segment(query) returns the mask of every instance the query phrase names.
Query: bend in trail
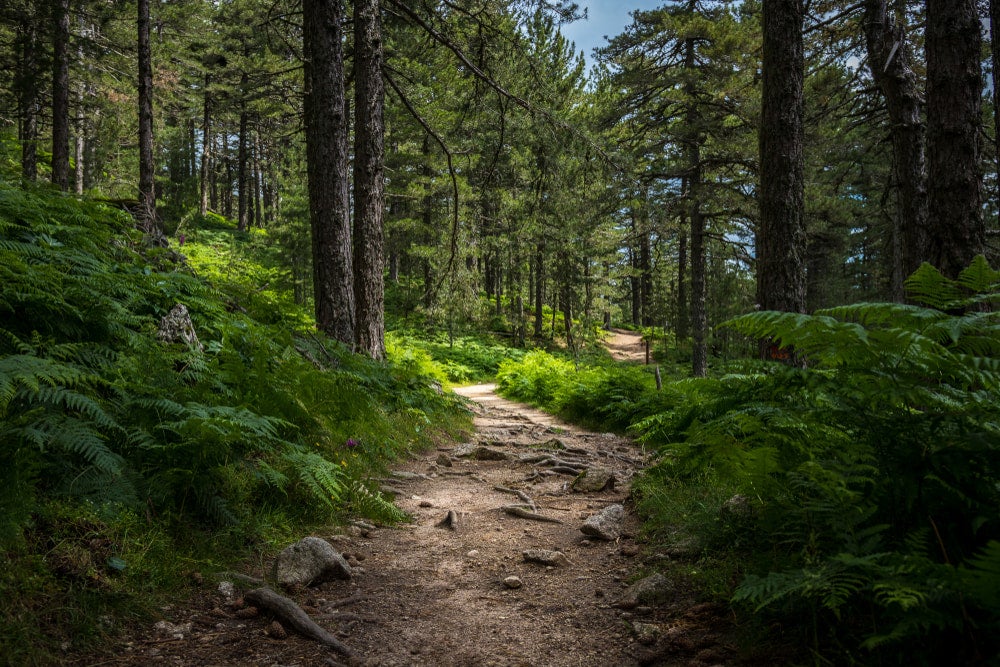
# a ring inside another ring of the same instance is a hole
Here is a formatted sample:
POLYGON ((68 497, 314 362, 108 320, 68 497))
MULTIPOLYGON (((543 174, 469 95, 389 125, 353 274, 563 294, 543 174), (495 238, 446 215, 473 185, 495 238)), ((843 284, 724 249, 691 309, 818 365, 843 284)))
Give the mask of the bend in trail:
POLYGON ((660 579, 655 603, 636 596, 634 583, 662 553, 647 560, 637 539, 638 521, 629 511, 604 539, 582 533, 584 521, 614 505, 627 505, 629 482, 643 464, 642 452, 629 440, 612 434, 595 434, 561 423, 552 416, 498 397, 490 384, 459 389, 474 411, 476 432, 471 442, 437 448, 396 467, 382 483, 396 493, 396 501, 415 521, 397 528, 353 527, 346 534, 323 536, 354 565, 354 577, 292 592, 297 604, 356 653, 349 659, 271 624, 266 614, 252 619, 210 587, 186 609, 168 610, 167 616, 186 632, 134 642, 111 664, 258 665, 367 665, 373 667, 471 667, 475 666, 592 667, 662 664, 692 665, 733 664, 734 649, 724 642, 717 606, 699 604, 681 583, 660 579), (571 487, 579 470, 586 470, 593 489, 578 492, 571 487), (602 488, 601 474, 614 477, 602 488))
POLYGON ((642 334, 622 329, 612 329, 608 330, 609 336, 605 344, 612 358, 618 361, 642 363, 646 360, 646 349, 642 334))

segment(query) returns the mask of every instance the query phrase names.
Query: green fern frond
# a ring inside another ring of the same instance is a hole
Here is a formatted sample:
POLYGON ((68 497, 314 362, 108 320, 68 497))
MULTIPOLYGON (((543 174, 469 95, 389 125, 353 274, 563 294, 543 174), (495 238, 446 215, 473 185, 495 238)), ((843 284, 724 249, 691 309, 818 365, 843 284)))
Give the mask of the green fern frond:
POLYGON ((911 299, 942 311, 951 310, 964 296, 955 281, 948 279, 935 268, 925 261, 904 283, 907 293, 911 299))
POLYGON ((390 500, 383 497, 381 493, 372 491, 359 481, 354 480, 349 487, 349 502, 351 510, 361 516, 375 521, 379 523, 391 525, 409 520, 409 516, 390 500))
POLYGON ((297 474, 298 479, 309 492, 314 499, 332 508, 339 502, 344 489, 342 481, 343 472, 341 468, 317 453, 298 448, 282 454, 282 458, 291 465, 297 474))

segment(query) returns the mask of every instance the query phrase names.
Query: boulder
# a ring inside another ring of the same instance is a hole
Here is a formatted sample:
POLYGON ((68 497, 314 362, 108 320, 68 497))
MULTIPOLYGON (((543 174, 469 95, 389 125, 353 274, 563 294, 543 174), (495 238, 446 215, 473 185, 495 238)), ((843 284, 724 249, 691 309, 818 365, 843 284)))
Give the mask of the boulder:
POLYGON ((274 567, 274 578, 281 584, 287 586, 301 585, 305 586, 333 579, 349 579, 352 575, 352 570, 346 559, 331 546, 327 541, 317 537, 307 537, 284 549, 277 557, 274 567))
POLYGON ((157 334, 158 340, 168 343, 182 343, 193 349, 200 351, 205 350, 197 335, 190 314, 185 305, 177 303, 162 319, 157 334))
POLYGON ((563 552, 541 549, 527 549, 522 552, 523 557, 526 562, 533 562, 548 566, 564 566, 570 564, 567 557, 563 552))
POLYGON ((581 493, 600 492, 606 489, 613 489, 616 482, 615 476, 611 470, 600 467, 593 467, 585 470, 578 475, 572 483, 571 487, 572 491, 581 493))
POLYGON ((586 535, 600 539, 610 541, 616 540, 620 537, 626 514, 624 506, 620 504, 613 504, 608 506, 600 512, 587 518, 580 530, 586 535))
POLYGON ((636 582, 627 588, 617 606, 624 608, 634 608, 641 604, 654 604, 664 602, 675 590, 674 586, 670 579, 659 573, 654 573, 636 582))

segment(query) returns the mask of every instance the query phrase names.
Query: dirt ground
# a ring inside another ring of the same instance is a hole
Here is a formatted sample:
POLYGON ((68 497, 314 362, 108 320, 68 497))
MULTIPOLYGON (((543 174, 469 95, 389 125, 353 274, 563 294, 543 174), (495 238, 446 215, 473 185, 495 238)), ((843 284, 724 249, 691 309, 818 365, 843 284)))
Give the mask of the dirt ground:
POLYGON ((640 334, 626 330, 616 329, 609 329, 610 337, 606 340, 605 344, 613 358, 619 361, 623 361, 643 363, 646 357, 645 345, 640 334))
POLYGON ((638 520, 628 513, 621 538, 610 542, 588 537, 579 530, 585 518, 614 503, 628 504, 629 482, 642 466, 643 454, 632 442, 614 435, 589 433, 563 424, 548 415, 498 397, 490 384, 460 389, 475 413, 476 432, 470 444, 505 454, 507 460, 478 460, 477 456, 460 456, 462 443, 433 450, 395 468, 385 484, 397 490, 396 503, 413 517, 413 523, 391 528, 353 526, 342 534, 323 535, 356 566, 354 577, 292 592, 291 596, 315 620, 355 652, 351 659, 274 624, 266 611, 256 616, 230 601, 207 576, 198 595, 182 606, 162 610, 169 625, 150 630, 107 655, 76 664, 105 665, 224 665, 420 667, 577 667, 738 664, 736 649, 729 640, 725 610, 710 604, 699 604, 682 584, 672 584, 670 598, 652 606, 623 603, 628 585, 648 572, 656 557, 637 540, 638 520), (520 461, 518 457, 545 452, 613 470, 615 488, 582 494, 571 491, 572 476, 551 471, 542 464, 520 461), (501 508, 524 500, 498 487, 521 492, 537 505, 537 513, 559 523, 512 516, 501 508), (556 550, 566 556, 563 564, 545 565, 526 561, 523 552, 529 549, 556 550), (454 527, 438 525, 453 511, 454 527))

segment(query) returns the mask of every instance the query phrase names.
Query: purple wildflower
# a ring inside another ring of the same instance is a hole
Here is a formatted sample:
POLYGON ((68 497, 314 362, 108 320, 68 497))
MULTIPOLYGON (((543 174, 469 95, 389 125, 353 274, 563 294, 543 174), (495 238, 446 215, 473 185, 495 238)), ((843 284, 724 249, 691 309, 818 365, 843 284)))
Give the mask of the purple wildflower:
POLYGON ((349 438, 346 442, 346 447, 350 448, 354 448, 358 446, 360 443, 356 440, 352 438, 349 438))

